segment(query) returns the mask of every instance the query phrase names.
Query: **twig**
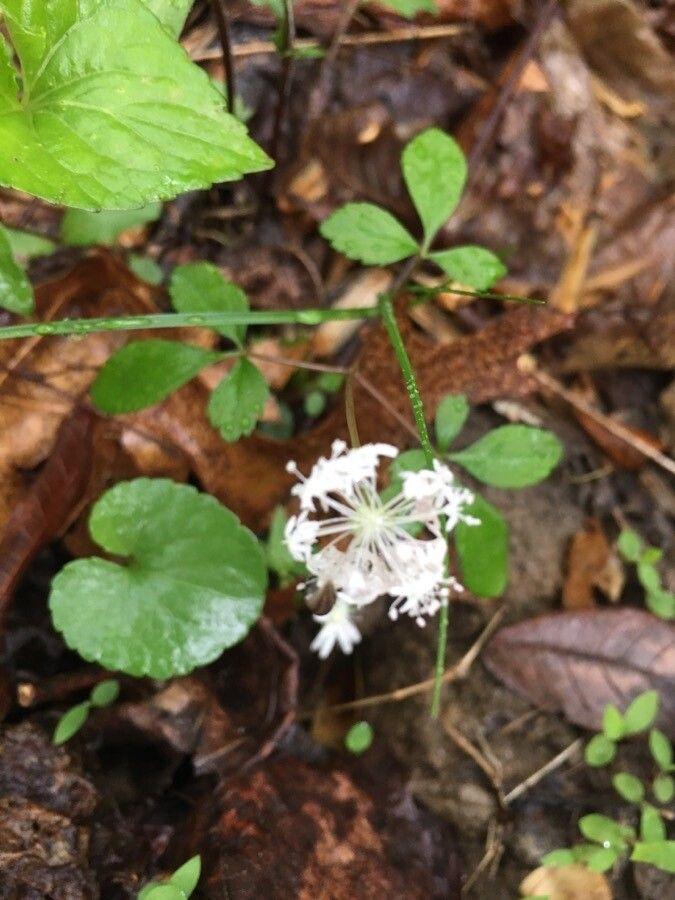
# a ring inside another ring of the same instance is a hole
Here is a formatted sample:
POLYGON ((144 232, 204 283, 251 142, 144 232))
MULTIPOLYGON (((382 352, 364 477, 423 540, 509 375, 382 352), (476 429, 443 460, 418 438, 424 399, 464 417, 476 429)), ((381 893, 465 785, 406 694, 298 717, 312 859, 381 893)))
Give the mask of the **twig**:
MULTIPOLYGON (((369 696, 323 708, 320 712, 339 712, 347 710, 368 708, 382 704, 401 701, 417 695, 426 693, 434 688, 437 679, 433 677, 423 681, 394 690, 386 693, 369 696)), ((442 683, 447 684, 465 678, 485 645, 501 621, 505 613, 505 608, 503 607, 496 612, 479 637, 459 662, 445 671, 442 677, 442 683)), ((311 718, 317 711, 311 711, 302 718, 311 718)))
POLYGON ((579 738, 558 754, 541 768, 535 772, 509 792, 504 798, 504 804, 508 805, 522 795, 548 775, 564 763, 575 756, 584 744, 583 738, 579 738))
POLYGON ((480 878, 485 870, 496 862, 498 863, 504 851, 504 845, 502 839, 504 829, 502 825, 493 819, 490 823, 486 840, 486 848, 483 856, 476 867, 463 885, 461 891, 463 897, 469 893, 474 885, 480 878))
POLYGON ((328 76, 336 61, 342 41, 357 10, 361 0, 343 0, 340 18, 329 47, 321 63, 314 88, 310 97, 309 110, 309 119, 315 119, 321 115, 326 105, 328 94, 328 76))
POLYGON ((226 106, 228 113, 234 116, 236 91, 235 86, 235 77, 231 31, 223 0, 211 0, 211 6, 215 16, 221 47, 226 86, 226 106))
POLYGON ((442 723, 443 729, 460 750, 472 759, 481 770, 486 775, 498 794, 500 793, 501 783, 501 774, 467 737, 453 725, 445 719, 442 723))
POLYGON ((526 355, 519 360, 519 367, 533 378, 542 388, 551 392, 594 421, 615 437, 622 441, 670 473, 675 475, 675 460, 667 456, 642 438, 625 427, 611 417, 600 412, 587 403, 574 392, 567 389, 550 375, 539 370, 533 357, 526 355))
POLYGON ((270 154, 273 160, 277 162, 280 148, 284 120, 289 100, 291 79, 294 60, 293 55, 296 37, 293 7, 293 0, 283 0, 284 16, 281 28, 280 52, 282 56, 282 65, 277 104, 274 122, 270 154))
MULTIPOLYGON (((451 24, 415 28, 405 27, 385 32, 377 31, 351 35, 346 33, 339 41, 340 48, 345 47, 371 46, 380 44, 416 42, 454 37, 467 32, 467 28, 461 25, 451 24)), ((261 55, 271 55, 279 51, 273 41, 257 40, 233 46, 233 58, 240 58, 261 55)), ((216 59, 220 56, 219 50, 207 50, 191 52, 191 58, 198 62, 216 59)), ((297 50, 321 49, 321 45, 311 39, 297 39, 294 44, 297 50)))
POLYGON ((354 396, 354 377, 351 370, 346 380, 344 397, 346 422, 352 447, 357 447, 361 446, 357 423, 354 396))

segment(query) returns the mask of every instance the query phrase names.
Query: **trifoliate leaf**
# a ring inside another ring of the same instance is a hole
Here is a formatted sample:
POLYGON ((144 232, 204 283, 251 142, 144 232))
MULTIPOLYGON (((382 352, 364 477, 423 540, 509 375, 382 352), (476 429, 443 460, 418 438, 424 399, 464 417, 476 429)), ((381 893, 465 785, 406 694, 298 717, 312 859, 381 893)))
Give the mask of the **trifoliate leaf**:
POLYGON ((617 543, 618 548, 620 552, 628 561, 637 563, 641 557, 643 548, 643 542, 637 533, 630 529, 624 529, 620 534, 617 543))
POLYGON ((194 377, 206 366, 220 359, 221 354, 175 341, 152 339, 145 341, 135 341, 126 345, 109 358, 98 374, 91 388, 91 400, 98 409, 109 414, 121 414, 135 411, 158 403, 194 377))
POLYGON ((105 245, 114 244, 117 237, 126 230, 139 227, 155 220, 161 215, 162 207, 160 203, 152 203, 138 209, 128 210, 116 210, 96 212, 78 209, 67 209, 61 222, 60 233, 62 240, 66 243, 74 246, 105 245))
POLYGON ((190 897, 197 885, 201 874, 201 856, 194 856, 173 873, 170 879, 170 883, 183 891, 186 897, 190 897))
POLYGON ((652 842, 640 842, 636 844, 630 857, 633 862, 643 862, 655 866, 660 869, 671 874, 675 873, 675 841, 671 840, 661 840, 652 842))
POLYGON ((208 405, 208 414, 210 422, 219 430, 225 441, 236 441, 243 435, 251 434, 263 410, 269 393, 269 389, 264 377, 254 364, 242 357, 211 394, 208 405))
POLYGON ((107 553, 126 558, 124 565, 97 557, 70 562, 54 579, 49 602, 55 627, 62 632, 68 646, 88 660, 136 676, 147 675, 161 679, 186 673, 215 659, 222 651, 243 639, 261 612, 266 582, 266 570, 262 551, 254 535, 240 524, 235 515, 210 496, 166 479, 140 479, 115 485, 94 505, 89 524, 91 536, 107 553))
MULTIPOLYGON (((245 312, 249 310, 249 301, 243 290, 231 282, 226 280, 216 266, 208 262, 196 262, 178 266, 172 274, 169 290, 173 306, 177 311, 190 313, 211 312, 245 312)), ((216 329, 220 334, 238 344, 242 344, 246 334, 247 325, 231 325, 221 327, 216 329)))
POLYGON ((442 451, 446 451, 461 431, 469 414, 470 408, 465 395, 447 395, 442 399, 437 408, 435 419, 436 442, 442 451))
POLYGON ((615 847, 622 847, 625 843, 625 835, 621 826, 609 817, 596 813, 592 813, 584 816, 579 820, 579 828, 582 834, 587 838, 592 841, 602 844, 608 843, 615 847))
POLYGON ((661 774, 655 778, 652 785, 652 789, 655 797, 659 803, 664 804, 670 803, 675 795, 675 781, 671 775, 661 774))
POLYGON ((612 741, 620 740, 624 736, 625 730, 625 725, 623 717, 618 708, 609 703, 604 709, 603 714, 603 731, 605 736, 612 741))
POLYGON ((470 591, 480 597, 492 598, 500 596, 506 587, 508 575, 508 525, 499 511, 478 494, 465 512, 480 520, 480 525, 469 525, 460 521, 455 528, 454 533, 455 542, 461 573, 461 581, 470 591))
POLYGON ((92 689, 90 696, 90 701, 93 706, 101 708, 109 706, 117 699, 120 689, 119 681, 115 679, 108 679, 101 682, 92 689))
POLYGON ((611 762, 615 757, 617 748, 615 742, 609 739, 604 734, 600 734, 593 737, 588 743, 585 749, 585 760, 588 765, 594 767, 599 767, 604 766, 611 762))
POLYGON ((417 242, 409 233, 390 213, 379 207, 368 203, 349 203, 336 211, 323 222, 320 228, 321 235, 328 240, 335 249, 352 259, 360 261, 367 265, 383 265, 399 261, 416 253, 418 249, 417 242))
POLYGON ((450 459, 464 466, 473 476, 487 484, 502 488, 520 488, 538 483, 547 477, 560 460, 563 450, 561 443, 551 431, 522 425, 504 425, 493 430, 464 450, 451 454, 450 459))
POLYGON ((345 746, 352 754, 359 755, 369 749, 372 744, 373 738, 373 730, 371 725, 366 721, 361 721, 356 723, 350 728, 345 737, 345 746))
POLYGON ((25 315, 31 312, 34 306, 33 290, 24 270, 15 260, 9 240, 4 229, 0 225, 0 307, 15 313, 25 315))
POLYGON ((630 704, 624 714, 625 734, 631 735, 639 732, 649 727, 654 721, 658 712, 659 702, 659 696, 657 691, 651 690, 638 695, 630 704))
POLYGON ((448 135, 436 128, 429 128, 416 136, 405 148, 402 155, 402 168, 405 181, 423 225, 425 241, 427 247, 436 233, 456 208, 465 184, 467 172, 466 159, 459 145, 448 135))
POLYGON ((90 703, 86 701, 71 708, 60 718, 53 735, 52 742, 55 745, 60 745, 66 742, 71 738, 82 728, 88 717, 90 710, 90 703))
POLYGON ((646 842, 661 841, 666 838, 666 827, 659 811, 654 807, 649 804, 645 803, 642 808, 640 822, 640 834, 641 840, 646 842))
POLYGON ((222 100, 203 70, 196 66, 155 16, 140 0, 55 0, 47 5, 41 0, 0 0, 0 8, 21 67, 22 85, 8 69, 6 56, 0 64, 0 154, 0 182, 56 203, 86 209, 129 209, 268 168, 272 162, 250 139, 241 123, 223 111, 222 100))
POLYGON ((642 782, 636 777, 628 773, 622 772, 614 775, 612 781, 615 790, 627 801, 633 803, 639 803, 644 797, 645 791, 642 782))
POLYGON ((667 771, 673 763, 673 748, 670 740, 664 733, 657 729, 651 729, 649 736, 649 744, 652 756, 661 770, 667 771))
POLYGON ((430 257, 452 280, 480 291, 486 290, 506 274, 506 268, 495 254, 479 246, 464 246, 432 253, 430 257))

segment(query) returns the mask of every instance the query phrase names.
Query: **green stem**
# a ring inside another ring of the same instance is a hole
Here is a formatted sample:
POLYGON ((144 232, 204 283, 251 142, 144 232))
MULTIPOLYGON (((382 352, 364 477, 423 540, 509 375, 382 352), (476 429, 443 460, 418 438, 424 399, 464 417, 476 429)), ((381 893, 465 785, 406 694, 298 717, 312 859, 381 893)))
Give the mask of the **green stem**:
MULTIPOLYGON (((431 469, 434 459, 434 453, 427 427, 423 404, 412 365, 396 321, 391 295, 383 295, 380 299, 380 313, 401 370, 411 406, 422 449, 424 453, 427 466, 431 469)), ((445 600, 440 609, 437 651, 434 673, 434 683, 431 706, 431 715, 436 719, 439 715, 443 672, 444 674, 449 618, 449 604, 445 600)))
POLYGON ((182 313, 152 314, 139 316, 59 320, 51 322, 30 322, 0 328, 0 340, 38 336, 56 336, 79 335, 110 331, 130 331, 148 329, 167 329, 187 327, 204 327, 216 329, 224 326, 245 325, 297 324, 311 326, 333 320, 354 320, 379 317, 379 305, 361 308, 289 310, 273 311, 182 313))

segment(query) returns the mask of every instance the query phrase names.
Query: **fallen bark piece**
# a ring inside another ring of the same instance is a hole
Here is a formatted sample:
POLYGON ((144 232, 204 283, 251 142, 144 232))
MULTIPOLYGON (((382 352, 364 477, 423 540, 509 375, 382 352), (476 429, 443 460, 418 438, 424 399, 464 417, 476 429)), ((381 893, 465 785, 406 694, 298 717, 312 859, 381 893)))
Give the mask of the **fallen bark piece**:
POLYGON ((217 811, 193 837, 202 854, 204 876, 200 886, 204 899, 220 900, 227 895, 242 900, 264 897, 293 898, 300 900, 346 900, 352 898, 402 897, 423 900, 459 898, 459 876, 456 852, 446 826, 419 809, 408 794, 386 789, 367 794, 344 769, 318 769, 293 758, 284 758, 228 782, 217 796, 217 811))
POLYGON ((489 644, 483 658, 490 672, 512 689, 547 711, 562 711, 572 722, 590 729, 601 729, 604 707, 611 702, 623 711, 636 695, 650 689, 657 690, 660 696, 659 727, 671 736, 675 736, 675 631, 672 625, 647 612, 630 608, 616 610, 598 609, 541 616, 501 630, 489 644))

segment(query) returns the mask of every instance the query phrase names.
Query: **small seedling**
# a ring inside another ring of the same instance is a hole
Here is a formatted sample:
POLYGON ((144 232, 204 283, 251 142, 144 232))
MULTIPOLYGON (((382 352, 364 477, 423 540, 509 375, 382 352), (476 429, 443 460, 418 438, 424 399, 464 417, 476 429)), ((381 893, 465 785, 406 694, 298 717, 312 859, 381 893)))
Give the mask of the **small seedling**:
POLYGON ((667 620, 675 619, 675 595, 664 588, 656 565, 662 558, 662 551, 656 547, 646 546, 638 534, 630 529, 625 529, 620 533, 617 545, 619 550, 624 558, 635 565, 638 578, 645 592, 645 603, 650 611, 661 618, 667 620))
POLYGON ((71 739, 83 726, 87 720, 92 708, 102 708, 111 705, 119 696, 120 684, 116 679, 107 679, 96 685, 90 693, 89 699, 70 708, 60 719, 55 729, 52 740, 55 745, 60 745, 71 739))
POLYGON ((173 873, 167 880, 160 882, 154 881, 143 887, 137 896, 137 900, 189 900, 198 884, 201 872, 201 857, 197 855, 189 860, 173 873))
MULTIPOLYGON (((618 795, 625 801, 633 805, 639 813, 639 829, 624 825, 604 815, 593 813, 579 819, 579 829, 588 842, 571 848, 556 850, 546 855, 541 862, 548 866, 582 864, 594 871, 603 872, 609 869, 622 857, 637 862, 646 862, 670 873, 675 872, 675 841, 668 840, 664 818, 660 810, 647 800, 647 788, 639 778, 629 772, 617 772, 611 780, 618 795)), ((634 699, 622 715, 615 706, 606 706, 603 718, 603 732, 592 739, 586 747, 585 759, 588 764, 597 767, 609 764, 615 757, 618 743, 625 738, 643 733, 652 726, 658 711, 659 698, 655 691, 647 691, 634 699)), ((659 769, 651 787, 655 800, 661 804, 670 802, 673 795, 673 754, 671 742, 661 731, 651 727, 648 740, 651 754, 659 769)))
POLYGON ((371 725, 366 721, 361 721, 354 724, 348 731, 345 737, 345 745, 349 752, 355 755, 360 755, 370 748, 373 741, 374 733, 371 725))

